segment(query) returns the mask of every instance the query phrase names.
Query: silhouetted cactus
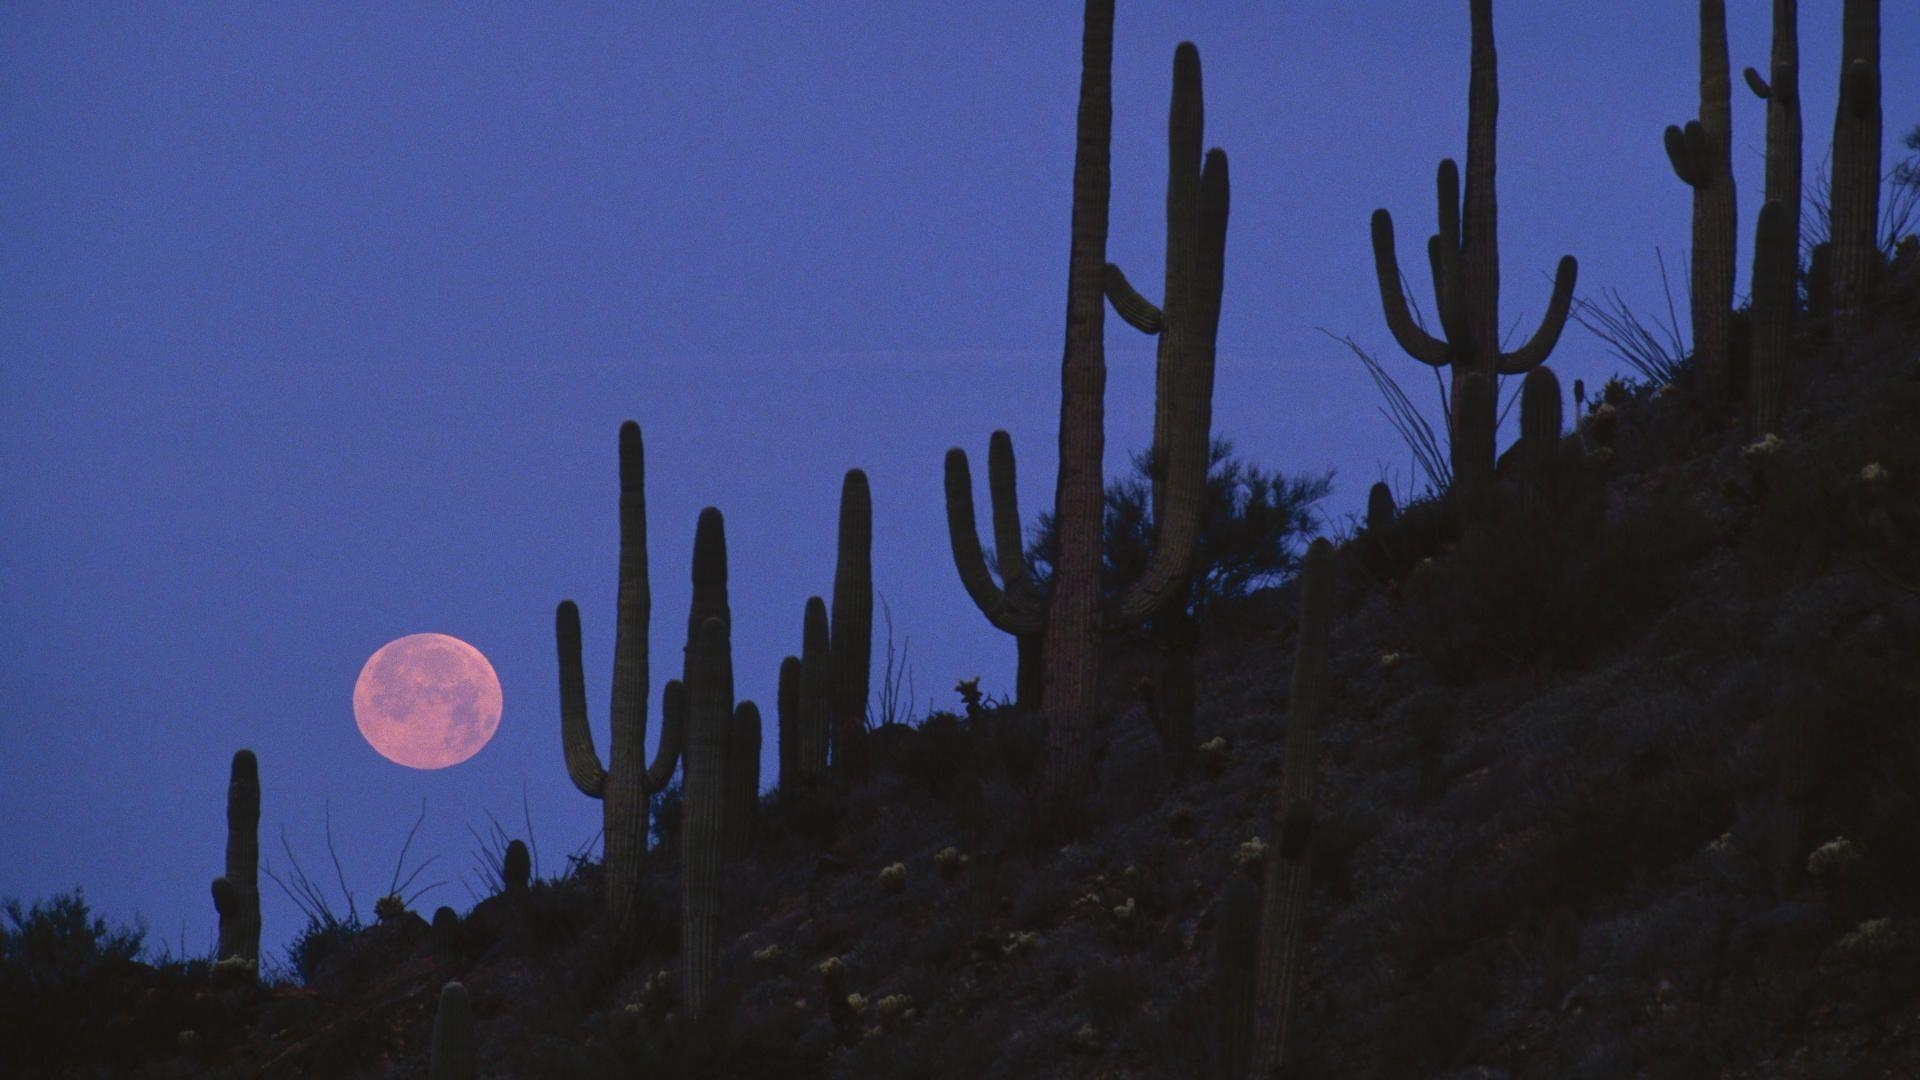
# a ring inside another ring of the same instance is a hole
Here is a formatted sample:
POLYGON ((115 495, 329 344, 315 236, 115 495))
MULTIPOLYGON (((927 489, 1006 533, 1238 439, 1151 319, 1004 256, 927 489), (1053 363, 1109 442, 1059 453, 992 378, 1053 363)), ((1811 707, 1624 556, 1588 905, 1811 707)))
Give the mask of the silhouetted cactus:
POLYGON ((1752 427, 1756 438, 1777 430, 1795 297, 1794 278, 1797 242, 1786 207, 1770 199, 1762 206, 1757 223, 1751 286, 1752 346, 1751 379, 1752 427))
POLYGON ((1528 481, 1536 492, 1549 493, 1554 487, 1561 455, 1560 447, 1563 423, 1563 405, 1558 379, 1551 369, 1543 365, 1528 373, 1522 384, 1521 401, 1521 459, 1528 481))
POLYGON ((440 906, 435 910, 430 926, 430 945, 437 962, 449 966, 457 959, 460 948, 460 924, 458 916, 450 906, 440 906))
POLYGON ((723 852, 725 801, 725 766, 727 731, 732 711, 728 625, 717 617, 706 620, 686 658, 690 701, 686 735, 683 822, 683 883, 682 916, 683 997, 691 1016, 700 1017, 712 986, 717 958, 716 926, 719 901, 719 873, 723 852))
POLYGON ((261 922, 258 882, 258 825, 261 805, 257 760, 252 750, 241 749, 232 756, 227 801, 227 837, 224 874, 212 881, 212 895, 219 918, 217 959, 224 961, 239 959, 253 962, 257 971, 261 922))
POLYGON ((844 785, 851 787, 865 781, 870 767, 866 727, 866 707, 869 693, 873 606, 871 575, 872 520, 871 496, 867 477, 861 469, 847 471, 841 492, 837 560, 833 589, 830 634, 833 674, 832 762, 844 785))
POLYGON ((1228 884, 1220 902, 1215 925, 1212 958, 1213 980, 1212 1042, 1213 1048, 1212 1076, 1220 1080, 1243 1080, 1248 1075, 1253 1037, 1261 911, 1259 887, 1244 876, 1236 875, 1228 884))
POLYGON ((1766 158, 1764 202, 1779 202, 1785 211, 1788 234, 1793 238, 1794 273, 1798 271, 1798 247, 1800 235, 1803 175, 1803 132, 1798 77, 1797 0, 1772 0, 1772 37, 1768 79, 1750 66, 1743 72, 1750 89, 1767 103, 1766 158))
POLYGON ((817 596, 806 600, 803 622, 803 644, 798 693, 798 712, 800 724, 798 765, 803 776, 815 778, 824 777, 828 764, 829 735, 832 716, 832 697, 833 677, 829 620, 825 602, 817 596))
POLYGON ((524 902, 529 894, 531 875, 531 860, 527 844, 515 838, 506 845, 502 860, 502 881, 505 894, 515 902, 524 902))
POLYGON ((1775 763, 1776 795, 1773 826, 1773 880, 1778 895, 1784 899, 1794 894, 1804 874, 1808 852, 1812 846, 1812 809, 1823 758, 1827 700, 1820 682, 1806 675, 1795 675, 1782 687, 1775 704, 1769 736, 1775 763))
POLYGON ((1283 773, 1275 811, 1280 840, 1277 851, 1267 858, 1263 896, 1252 1076, 1271 1076, 1283 1063, 1296 1000, 1308 898, 1310 848, 1318 733, 1324 701, 1327 646, 1335 601, 1334 552, 1330 542, 1320 538, 1309 547, 1301 572, 1300 616, 1283 754, 1283 773))
POLYGON ((1491 511, 1497 401, 1493 378, 1479 372, 1471 372, 1456 381, 1453 416, 1454 431, 1450 442, 1453 479, 1449 495, 1462 522, 1482 521, 1491 511))
POLYGON ((1727 395, 1736 243, 1736 205, 1731 163, 1731 90, 1724 0, 1699 0, 1699 119, 1665 129, 1665 147, 1674 171, 1693 191, 1690 311, 1694 342, 1694 366, 1699 386, 1709 400, 1722 400, 1727 395))
POLYGON ((1880 0, 1845 0, 1843 11, 1841 80, 1833 133, 1830 210, 1833 303, 1836 321, 1842 334, 1854 329, 1869 299, 1881 264, 1878 231, 1882 128, 1880 61, 1880 0))
POLYGON ((444 985, 433 1025, 429 1069, 430 1080, 476 1080, 478 1075, 475 1039, 469 996, 463 984, 456 981, 444 985))
MULTIPOLYGON (((1185 426, 1178 410, 1191 407, 1189 389, 1199 389, 1194 373, 1205 372, 1208 412, 1222 294, 1226 217, 1200 202, 1206 186, 1203 163, 1204 111, 1200 59, 1194 44, 1184 41, 1175 50, 1169 121, 1164 302, 1157 309, 1133 288, 1117 265, 1106 265, 1105 292, 1117 315, 1137 329, 1158 336, 1154 440, 1149 452, 1150 512, 1156 522, 1166 514, 1168 456, 1175 431, 1185 426)), ((1159 730, 1167 759, 1175 775, 1183 777, 1193 753, 1194 672, 1193 663, 1194 633, 1186 607, 1188 584, 1184 574, 1173 597, 1152 617, 1159 730)))
MULTIPOLYGON (((1051 814, 1041 823, 1050 830, 1076 828, 1092 785, 1092 737, 1100 637, 1104 631, 1138 625, 1181 594, 1190 570, 1208 461, 1212 384, 1211 356, 1195 350, 1192 366, 1179 374, 1170 436, 1160 444, 1167 456, 1165 512, 1156 526, 1153 556, 1143 576, 1112 604, 1104 603, 1099 580, 1105 498, 1103 481, 1104 305, 1110 184, 1112 0, 1087 0, 1075 161, 1066 349, 1063 357, 1059 468, 1055 505, 1060 547, 1051 593, 1043 606, 1009 582, 995 583, 983 556, 974 521, 970 476, 964 452, 954 447, 946 457, 946 491, 950 538, 957 567, 970 596, 996 627, 1015 636, 1045 632, 1043 708, 1048 718, 1041 794, 1051 814)), ((1206 156, 1197 197, 1200 244, 1224 243, 1228 187, 1225 155, 1216 149, 1206 156)), ((1017 534, 1017 516, 996 507, 996 522, 1011 517, 1017 534)), ((999 557, 1004 569, 1015 556, 1004 550, 999 557)), ((1004 549, 1003 530, 996 526, 996 542, 1004 549)))
POLYGON ((778 787, 784 793, 788 792, 799 782, 801 753, 800 693, 803 662, 796 656, 786 656, 782 661, 779 669, 776 698, 778 753, 778 787))
POLYGON ((648 631, 650 604, 647 555, 643 441, 638 424, 628 420, 619 432, 620 490, 618 590, 608 766, 603 769, 595 749, 587 715, 578 608, 572 600, 561 601, 556 612, 563 749, 570 779, 583 794, 602 800, 608 917, 618 940, 629 945, 638 940, 635 904, 648 833, 647 818, 650 795, 665 788, 679 758, 682 735, 669 683, 660 744, 651 768, 645 761, 646 712, 649 683, 648 631))
POLYGON ((1572 256, 1562 256, 1556 269, 1551 297, 1543 320, 1530 339, 1514 352, 1501 352, 1496 192, 1497 59, 1493 36, 1491 0, 1472 0, 1466 184, 1463 202, 1458 168, 1452 159, 1442 160, 1437 173, 1438 233, 1429 240, 1428 253, 1434 284, 1437 315, 1446 338, 1435 337, 1416 323, 1402 288, 1391 216, 1385 208, 1374 211, 1371 224, 1377 279, 1387 325, 1401 348, 1420 362, 1450 368, 1454 442, 1474 448, 1470 455, 1455 447, 1455 483, 1477 484, 1479 474, 1490 474, 1494 465, 1492 433, 1477 430, 1492 420, 1476 416, 1472 423, 1461 422, 1461 400, 1467 375, 1520 375, 1544 362, 1558 341, 1570 309, 1579 266, 1572 256))
POLYGON ((737 705, 728 724, 725 754, 727 794, 723 817, 725 855, 730 860, 744 857, 751 851, 759 798, 759 765, 761 753, 761 716, 753 702, 742 702, 737 705))

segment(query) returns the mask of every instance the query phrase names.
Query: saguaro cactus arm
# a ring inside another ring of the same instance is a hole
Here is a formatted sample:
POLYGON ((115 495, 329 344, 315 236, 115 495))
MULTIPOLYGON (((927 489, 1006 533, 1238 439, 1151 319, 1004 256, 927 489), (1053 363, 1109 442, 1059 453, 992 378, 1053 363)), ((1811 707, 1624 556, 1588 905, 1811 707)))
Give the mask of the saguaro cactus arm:
POLYGON ((555 630, 558 649, 561 708, 561 733, 566 766, 570 779, 582 794, 597 799, 604 797, 606 773, 597 754, 588 720, 583 668, 580 618, 577 606, 572 600, 564 600, 556 608, 555 630))
MULTIPOLYGON (((951 549, 963 584, 976 605, 996 628, 1010 634, 1036 633, 1044 628, 1044 614, 994 582, 979 541, 974 513, 971 476, 965 452, 957 447, 948 450, 945 468, 946 503, 951 549)), ((995 432, 996 440, 1005 432, 995 432)))
POLYGON ((1390 213, 1382 207, 1373 213, 1371 227, 1377 277, 1384 313, 1390 331, 1401 348, 1416 360, 1436 367, 1448 365, 1447 343, 1425 331, 1413 318, 1405 295, 1395 249, 1394 229, 1390 213))
POLYGON ((659 745, 655 757, 646 774, 646 788, 649 793, 661 791, 666 788, 681 756, 684 746, 687 699, 685 685, 679 680, 669 680, 663 689, 662 702, 663 721, 659 745))
POLYGON ((1567 321, 1577 280, 1578 264, 1572 255, 1561 257, 1556 269, 1553 288, 1543 320, 1532 336, 1519 349, 1499 354, 1498 372, 1503 375, 1523 374, 1543 363, 1555 347, 1567 321))
POLYGON ((1104 288, 1106 296, 1115 313, 1131 326, 1145 334, 1154 335, 1161 333, 1164 325, 1162 311, 1133 287, 1119 266, 1108 262, 1105 269, 1104 288))

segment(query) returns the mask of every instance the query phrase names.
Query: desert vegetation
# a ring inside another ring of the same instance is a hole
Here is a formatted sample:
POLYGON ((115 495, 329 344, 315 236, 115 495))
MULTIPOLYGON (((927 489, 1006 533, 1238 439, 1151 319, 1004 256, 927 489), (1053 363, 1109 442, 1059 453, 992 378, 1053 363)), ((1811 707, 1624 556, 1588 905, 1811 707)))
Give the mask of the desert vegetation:
MULTIPOLYGON (((1438 220, 1428 245, 1437 335, 1409 301, 1386 208, 1370 224, 1384 321, 1402 350, 1449 379, 1425 492, 1373 488, 1364 520, 1336 524, 1316 513, 1331 477, 1273 472, 1236 456, 1211 419, 1230 199, 1226 153, 1205 147, 1200 50, 1182 42, 1171 59, 1164 296, 1151 302, 1107 258, 1114 1, 1085 0, 1055 505, 1028 524, 1015 500, 1012 438, 988 437, 989 545, 981 543, 967 453, 948 452, 944 496, 958 587, 1020 648, 1015 693, 997 699, 959 671, 953 707, 913 718, 869 703, 898 693, 890 643, 875 687, 872 493, 861 469, 844 474, 831 585, 804 605, 795 656, 734 656, 724 515, 704 509, 692 550, 667 560, 694 580, 681 673, 661 686, 659 748, 648 762, 650 573, 643 432, 631 422, 617 432, 618 601, 606 757, 593 744, 576 603, 555 610, 560 696, 553 773, 603 805, 602 845, 541 876, 523 838, 500 829, 476 903, 420 915, 398 871, 371 924, 335 914, 308 882, 310 924, 285 960, 261 953, 260 792, 286 764, 233 754, 214 957, 154 954, 141 927, 111 928, 75 893, 5 908, 0 937, 0 1040, 21 1076, 325 1076, 1750 1076, 1915 1075, 1920 1069, 1920 679, 1920 260, 1910 233, 1883 239, 1881 210, 1920 189, 1913 160, 1881 182, 1878 2, 1847 0, 1842 93, 1831 140, 1830 241, 1805 246, 1795 3, 1775 0, 1770 67, 1745 79, 1767 105, 1767 183, 1751 249, 1751 297, 1738 306, 1725 4, 1701 0, 1699 115, 1664 133, 1673 169, 1693 195, 1689 344, 1568 404, 1549 360, 1578 304, 1575 258, 1560 260, 1542 321, 1517 349, 1503 349, 1495 190, 1497 73, 1492 0, 1470 0, 1467 155, 1437 167, 1438 220), (1105 312, 1158 341, 1152 442, 1121 481, 1102 476, 1105 312), (734 689, 735 662, 779 667, 772 728, 734 689), (1517 378, 1520 439, 1497 445, 1502 380, 1517 378), (761 792, 760 744, 777 739, 778 777, 761 792)), ((1628 351, 1646 342, 1619 306, 1588 326, 1628 351)))

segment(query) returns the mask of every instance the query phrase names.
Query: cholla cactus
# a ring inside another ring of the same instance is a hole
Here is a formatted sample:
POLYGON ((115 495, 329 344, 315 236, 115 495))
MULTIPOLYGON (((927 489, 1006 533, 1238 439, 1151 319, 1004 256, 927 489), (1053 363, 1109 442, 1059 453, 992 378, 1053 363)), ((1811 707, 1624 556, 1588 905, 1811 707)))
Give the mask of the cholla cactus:
POLYGON ((1030 955, 1037 947, 1039 939, 1037 934, 1025 931, 1009 932, 1007 944, 1003 948, 1003 953, 1009 956, 1023 956, 1030 955))
POLYGON ((1900 938, 1890 918, 1880 918, 1861 923, 1858 927, 1841 938, 1836 944, 1837 951, 1845 955, 1863 958, 1884 956, 1896 950, 1900 944, 1900 938))
POLYGON ((1263 872, 1270 848, 1261 837, 1255 836, 1239 845, 1233 855, 1233 862, 1237 870, 1257 877, 1263 872))
POLYGON ((1815 849, 1808 857, 1807 871, 1810 876, 1819 881, 1833 880, 1849 874, 1861 861, 1861 856, 1853 844, 1844 837, 1837 837, 1815 849))
POLYGON ((943 879, 950 882, 958 878, 970 863, 970 857, 954 847, 950 846, 941 850, 934 858, 935 865, 943 879))
POLYGON ((896 994, 884 997, 875 1003, 876 1016, 883 1028, 890 1030, 905 1026, 915 1015, 909 996, 896 994))
POLYGON ((1216 736, 1198 747, 1200 764, 1203 772, 1211 778, 1217 778, 1223 774, 1230 761, 1231 746, 1223 736, 1216 736))
POLYGON ((887 892, 897 894, 904 890, 907 879, 907 869, 903 863, 896 862, 882 869, 878 875, 879 882, 887 892))
POLYGON ((776 965, 784 959, 785 953, 781 946, 776 943, 761 949, 755 950, 752 954, 752 958, 756 963, 768 966, 776 965))

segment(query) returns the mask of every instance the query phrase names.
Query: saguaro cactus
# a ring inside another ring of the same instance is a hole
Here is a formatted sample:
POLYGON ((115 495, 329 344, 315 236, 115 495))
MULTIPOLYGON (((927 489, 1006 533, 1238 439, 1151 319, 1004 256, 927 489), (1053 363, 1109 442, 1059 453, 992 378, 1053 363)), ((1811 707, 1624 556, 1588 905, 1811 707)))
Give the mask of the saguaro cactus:
POLYGON ((578 606, 570 599, 559 603, 556 614, 563 750, 570 779, 584 795, 602 800, 608 917, 620 942, 636 942, 635 903, 646 844, 649 795, 665 788, 680 755, 682 734, 670 684, 659 748, 651 768, 645 761, 646 712, 649 685, 648 634, 650 603, 647 556, 643 442, 639 426, 630 420, 620 428, 620 543, 615 647, 608 765, 603 769, 595 749, 587 715, 578 606))
POLYGON ((261 805, 257 760, 252 750, 242 748, 232 756, 227 801, 227 838, 224 875, 212 881, 212 895, 219 918, 217 958, 223 961, 239 959, 253 962, 257 970, 261 921, 258 882, 258 825, 261 805))
POLYGON ((784 657, 779 668, 776 702, 779 776, 778 785, 783 795, 791 791, 801 773, 800 685, 802 676, 802 661, 793 655, 784 657))
POLYGON ((846 785, 853 786, 865 781, 870 765, 866 733, 866 707, 869 693, 873 606, 871 573, 872 515, 870 488, 865 472, 854 468, 845 474, 840 505, 837 561, 833 589, 830 636, 833 671, 832 763, 846 785))
POLYGON ((456 981, 445 984, 442 990, 432 1030, 429 1072, 430 1080, 475 1080, 478 1074, 473 1022, 468 992, 462 983, 456 981))
MULTIPOLYGON (((1110 183, 1112 0, 1087 0, 1075 166, 1066 345, 1062 366, 1059 469, 1055 508, 1060 547, 1052 589, 1044 605, 1035 604, 1018 589, 995 584, 982 555, 974 522, 970 476, 964 452, 954 447, 946 457, 946 487, 950 538, 960 576, 975 603, 996 627, 1015 635, 1045 632, 1043 712, 1047 715, 1047 747, 1041 782, 1043 798, 1053 813, 1049 828, 1070 829, 1079 821, 1093 781, 1091 736, 1098 670, 1098 644, 1102 630, 1139 624, 1181 593, 1190 568, 1207 466, 1212 368, 1197 361, 1184 375, 1179 392, 1190 405, 1174 411, 1174 429, 1163 445, 1167 455, 1165 512, 1155 523, 1155 549, 1143 577, 1112 605, 1104 604, 1099 581, 1104 503, 1104 304, 1110 183)), ((1202 172, 1199 205, 1218 219, 1200 224, 1200 236, 1224 235, 1228 185, 1225 154, 1211 151, 1202 172)))
POLYGON ((1794 282, 1796 238, 1790 227, 1788 210, 1779 202, 1769 200, 1762 206, 1757 224, 1751 283, 1752 342, 1751 388, 1753 433, 1756 437, 1773 431, 1777 428, 1795 295, 1794 282))
POLYGON ((502 861, 501 875, 504 892, 515 904, 523 904, 530 898, 531 860, 528 846, 522 841, 514 838, 505 848, 502 861))
MULTIPOLYGON (((1137 329, 1158 336, 1154 438, 1150 454, 1150 510, 1156 522, 1166 513, 1168 456, 1174 433, 1197 421, 1182 413, 1197 408, 1204 426, 1210 426, 1212 380, 1221 303, 1226 220, 1221 208, 1202 204, 1202 193, 1217 190, 1205 182, 1203 159, 1204 107, 1199 53, 1191 42, 1182 42, 1175 51, 1170 109, 1164 298, 1157 309, 1132 287, 1118 266, 1106 267, 1105 292, 1117 315, 1137 329)), ((1165 606, 1151 617, 1156 653, 1155 685, 1164 750, 1176 775, 1183 775, 1191 758, 1194 703, 1193 628, 1186 608, 1190 581, 1184 576, 1165 606)))
POLYGON ((745 857, 751 850, 759 800, 759 767, 761 752, 761 716, 753 702, 741 702, 735 709, 727 725, 725 753, 726 781, 726 801, 723 816, 725 855, 730 860, 745 857))
POLYGON ((1456 380, 1453 416, 1454 429, 1450 445, 1453 480, 1449 495, 1460 518, 1466 522, 1479 522, 1489 514, 1493 499, 1493 478, 1491 466, 1494 456, 1497 401, 1492 377, 1480 372, 1471 372, 1456 380))
POLYGON ((1414 320, 1402 288, 1391 216, 1384 208, 1374 211, 1371 226, 1378 284, 1387 325, 1401 348, 1418 361, 1451 369, 1453 439, 1475 449, 1465 458, 1456 447, 1455 482, 1472 484, 1493 470, 1492 435, 1476 430, 1485 418, 1462 424, 1461 400, 1467 375, 1479 374, 1491 381, 1497 375, 1520 375, 1546 361, 1564 328, 1577 278, 1577 262, 1571 255, 1560 258, 1545 316, 1533 335, 1517 351, 1500 350, 1499 275, 1495 181, 1498 92, 1491 0, 1472 0, 1466 185, 1463 201, 1458 167, 1452 159, 1442 160, 1437 173, 1438 231, 1427 243, 1438 315, 1445 338, 1433 337, 1414 320))
POLYGON ((1244 876, 1236 875, 1220 900, 1215 926, 1212 958, 1213 978, 1213 1066, 1211 1074, 1216 1080, 1246 1080, 1253 1036, 1261 909, 1259 888, 1244 876))
POLYGON ((1297 995, 1297 978, 1303 952, 1303 934, 1309 896, 1309 858, 1317 751, 1317 735, 1324 703, 1326 656, 1334 603, 1335 554, 1328 540, 1318 539, 1309 547, 1301 573, 1300 619, 1285 735, 1282 779, 1275 807, 1281 843, 1268 855, 1264 883, 1252 1076, 1272 1076, 1283 1062, 1297 995))
POLYGON ((717 617, 705 620, 687 657, 690 705, 686 736, 683 823, 683 883, 682 916, 683 998, 691 1016, 700 1017, 712 986, 717 958, 716 924, 724 826, 726 736, 732 710, 728 625, 717 617))
POLYGON ((1834 313, 1843 334, 1856 327, 1870 295, 1880 264, 1878 225, 1882 129, 1880 70, 1880 0, 1846 0, 1843 9, 1843 44, 1840 92, 1833 133, 1830 214, 1832 248, 1831 267, 1834 313))
POLYGON ((1724 0, 1699 0, 1699 119, 1665 129, 1665 148, 1676 175, 1693 190, 1691 274, 1691 311, 1697 379, 1708 400, 1721 400, 1727 392, 1735 255, 1736 202, 1731 165, 1731 91, 1724 0))
POLYGON ((1521 446, 1522 466, 1535 492, 1550 492, 1557 474, 1563 421, 1563 404, 1557 376, 1544 364, 1528 374, 1522 384, 1521 403, 1521 446))
POLYGON ((1779 202, 1785 211, 1789 235, 1793 238, 1796 273, 1801 226, 1803 135, 1798 76, 1797 0, 1772 0, 1772 39, 1768 78, 1764 78, 1752 67, 1745 68, 1744 75, 1751 90, 1767 104, 1765 188, 1763 202, 1779 202))
POLYGON ((833 676, 829 620, 825 602, 817 595, 806 602, 803 619, 803 642, 798 691, 799 741, 798 763, 802 775, 818 778, 827 771, 831 721, 833 676))

